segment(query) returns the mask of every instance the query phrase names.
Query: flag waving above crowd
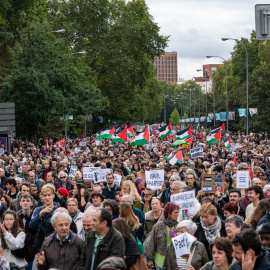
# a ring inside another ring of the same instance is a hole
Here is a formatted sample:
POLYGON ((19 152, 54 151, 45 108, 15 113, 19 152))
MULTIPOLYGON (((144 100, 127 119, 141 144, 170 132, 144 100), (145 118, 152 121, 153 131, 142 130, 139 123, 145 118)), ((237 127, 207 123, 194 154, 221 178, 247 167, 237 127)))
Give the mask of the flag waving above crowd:
POLYGON ((162 139, 163 139, 169 135, 171 134, 171 128, 170 123, 166 125, 165 125, 159 129, 159 134, 162 139))
POLYGON ((181 140, 186 139, 192 136, 192 125, 189 126, 189 127, 183 130, 176 133, 176 140, 181 140))

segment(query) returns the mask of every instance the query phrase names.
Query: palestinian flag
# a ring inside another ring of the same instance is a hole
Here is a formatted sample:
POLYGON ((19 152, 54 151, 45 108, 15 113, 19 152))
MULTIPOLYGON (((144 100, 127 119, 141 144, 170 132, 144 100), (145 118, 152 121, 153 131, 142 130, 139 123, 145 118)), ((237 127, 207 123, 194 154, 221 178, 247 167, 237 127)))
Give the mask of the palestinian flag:
POLYGON ((121 132, 115 135, 114 135, 110 138, 113 143, 122 142, 127 141, 128 137, 127 125, 124 130, 121 132))
POLYGON ((224 133, 225 131, 225 125, 223 122, 222 124, 211 127, 211 133, 215 131, 218 131, 221 127, 221 133, 224 133))
POLYGON ((204 132, 205 131, 205 127, 203 126, 201 126, 201 128, 204 132))
POLYGON ((98 141, 99 140, 103 138, 111 138, 114 133, 115 133, 115 126, 113 125, 114 126, 110 126, 105 128, 101 130, 97 136, 98 141))
POLYGON ((173 165, 177 163, 181 163, 183 162, 183 158, 182 153, 180 149, 177 149, 177 150, 171 158, 170 158, 169 162, 172 166, 173 165))
POLYGON ((231 145, 231 135, 224 140, 225 148, 228 149, 231 145))
POLYGON ((193 140, 193 136, 190 137, 186 139, 183 140, 187 142, 188 142, 190 146, 191 147, 193 140))
POLYGON ((212 131, 207 137, 208 146, 209 145, 213 145, 211 144, 219 143, 221 134, 221 128, 218 130, 212 131))
POLYGON ((178 148, 177 148, 170 153, 168 157, 167 155, 165 158, 166 161, 169 161, 180 148, 179 146, 178 148))
POLYGON ((200 123, 198 123, 196 127, 196 130, 199 130, 200 128, 200 123))
POLYGON ((176 140, 183 140, 188 138, 192 136, 192 125, 189 126, 189 127, 181 131, 176 133, 176 140))
POLYGON ((170 123, 167 125, 165 125, 159 129, 159 134, 162 139, 166 138, 167 136, 171 134, 171 128, 170 123))
POLYGON ((139 133, 135 138, 133 142, 130 144, 134 147, 135 146, 149 144, 150 142, 150 138, 149 127, 147 124, 146 128, 144 128, 143 132, 139 133))
POLYGON ((133 137, 135 135, 132 124, 128 129, 128 137, 133 137))

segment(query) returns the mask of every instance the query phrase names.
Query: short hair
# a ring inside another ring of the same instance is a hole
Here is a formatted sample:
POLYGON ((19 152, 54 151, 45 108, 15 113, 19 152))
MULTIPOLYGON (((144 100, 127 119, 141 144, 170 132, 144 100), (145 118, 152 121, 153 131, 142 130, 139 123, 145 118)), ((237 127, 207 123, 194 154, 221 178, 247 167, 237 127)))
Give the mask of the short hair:
POLYGON ((241 196, 241 192, 237 189, 231 189, 229 192, 229 194, 233 193, 237 193, 239 196, 240 198, 241 196))
POLYGON ((131 195, 129 194, 123 194, 122 198, 123 196, 127 196, 129 203, 130 201, 133 205, 133 199, 131 195))
POLYGON ((240 216, 236 215, 232 215, 228 217, 225 221, 225 223, 232 223, 238 228, 242 228, 243 224, 243 221, 240 216))
POLYGON ((197 229, 197 227, 196 223, 192 222, 194 221, 188 220, 184 220, 179 223, 178 224, 176 228, 176 230, 177 230, 184 227, 185 229, 186 227, 187 232, 190 233, 192 231, 194 234, 197 229))
POLYGON ((222 172, 223 174, 223 167, 219 165, 216 165, 213 170, 213 171, 222 172))
POLYGON ((74 201, 77 206, 78 204, 78 200, 75 198, 68 198, 67 201, 67 206, 70 201, 74 201))
POLYGON ((262 200, 264 198, 264 194, 262 188, 260 186, 254 185, 250 187, 246 190, 249 192, 249 191, 253 191, 257 194, 260 194, 259 199, 260 200, 262 200))
POLYGON ((67 175, 68 176, 66 172, 62 171, 61 170, 58 174, 58 178, 60 179, 61 175, 62 175, 66 176, 67 179, 67 175))
POLYGON ((266 194, 269 189, 270 191, 270 184, 266 184, 268 185, 265 185, 263 190, 266 194))
POLYGON ((212 253, 214 245, 218 250, 224 251, 226 255, 228 262, 229 266, 231 264, 233 259, 232 254, 232 245, 230 240, 224 237, 217 237, 212 243, 211 241, 210 248, 210 252, 212 253))
POLYGON ((177 185, 176 184, 180 186, 180 190, 181 189, 186 186, 183 182, 179 181, 175 181, 171 184, 173 185, 177 185))
POLYGON ((20 202, 22 199, 30 199, 32 202, 33 198, 32 195, 27 193, 25 194, 20 194, 19 199, 20 202))
POLYGON ((64 212, 56 212, 52 215, 51 220, 52 221, 50 221, 53 226, 57 225, 56 224, 56 221, 57 217, 66 218, 69 222, 71 225, 72 219, 69 214, 68 214, 64 212))
POLYGON ((19 190, 20 192, 22 190, 22 186, 27 186, 30 190, 30 183, 26 182, 22 182, 20 187, 19 190))
POLYGON ((228 211, 228 212, 237 214, 238 210, 238 205, 237 205, 234 203, 229 202, 223 206, 222 210, 224 211, 228 211))
POLYGON ((55 193, 55 187, 53 185, 49 184, 46 184, 42 186, 41 190, 41 194, 43 194, 45 192, 49 192, 53 194, 55 193))
POLYGON ((247 168, 248 167, 247 163, 243 162, 241 163, 237 166, 237 170, 242 170, 240 169, 247 168))
POLYGON ((102 208, 98 211, 100 211, 99 222, 107 221, 105 222, 107 222, 107 226, 110 227, 112 227, 112 218, 110 213, 108 209, 102 208))
POLYGON ((177 182, 180 181, 180 177, 177 175, 171 175, 172 176, 169 178, 175 179, 173 180, 177 182))
POLYGON ((112 176, 114 179, 114 177, 113 173, 108 173, 106 176, 106 180, 108 176, 112 176))
POLYGON ((217 213, 217 209, 214 205, 210 204, 212 205, 207 205, 205 204, 201 206, 200 210, 199 212, 201 216, 202 214, 202 213, 210 215, 215 215, 216 217, 217 213))
POLYGON ((166 206, 165 204, 164 213, 164 218, 167 219, 168 219, 169 215, 171 215, 173 211, 175 211, 177 208, 178 212, 180 208, 179 205, 176 204, 171 202, 167 202, 166 206))
POLYGON ((56 173, 54 171, 50 171, 47 173, 51 173, 51 175, 55 180, 56 178, 56 173))
POLYGON ((266 222, 268 223, 265 223, 259 226, 257 229, 258 234, 270 234, 270 222, 266 222))
POLYGON ((113 215, 114 216, 119 216, 119 207, 117 202, 115 201, 117 200, 110 199, 106 199, 103 203, 103 205, 104 209, 107 205, 108 206, 112 209, 113 215))
POLYGON ((14 185, 12 186, 16 187, 16 183, 17 185, 15 178, 9 178, 7 179, 5 184, 14 185))
POLYGON ((185 166, 189 167, 187 166, 189 165, 185 162, 184 162, 180 164, 180 167, 185 166))
POLYGON ((259 256, 260 254, 261 249, 261 245, 259 237, 257 233, 252 229, 246 229, 236 234, 232 241, 232 245, 238 246, 240 245, 245 254, 249 249, 255 250, 254 251, 256 256, 259 256))

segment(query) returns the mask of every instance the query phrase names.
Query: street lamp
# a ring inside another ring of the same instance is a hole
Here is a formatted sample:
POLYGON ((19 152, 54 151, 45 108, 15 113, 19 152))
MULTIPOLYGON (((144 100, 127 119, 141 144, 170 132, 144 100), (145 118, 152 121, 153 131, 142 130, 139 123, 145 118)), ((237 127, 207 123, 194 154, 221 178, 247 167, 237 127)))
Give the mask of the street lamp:
POLYGON ((51 31, 48 33, 65 33, 65 29, 60 29, 55 31, 51 31))
MULTIPOLYGON (((205 56, 208 58, 219 58, 223 59, 224 63, 225 63, 226 73, 226 111, 227 119, 226 117, 227 127, 227 133, 229 128, 229 123, 228 118, 229 120, 228 104, 228 95, 227 80, 227 65, 226 61, 223 57, 217 56, 205 56)), ((214 91, 213 89, 213 93, 214 95, 214 91)), ((215 120, 215 116, 214 114, 214 118, 215 120)))
POLYGON ((164 95, 164 124, 166 124, 166 102, 165 98, 170 96, 168 95, 164 95))
POLYGON ((82 51, 78 52, 72 53, 72 55, 76 54, 85 55, 86 53, 86 51, 82 51))
POLYGON ((233 40, 240 43, 244 46, 246 53, 246 82, 247 86, 246 95, 246 119, 247 121, 246 132, 248 136, 249 128, 248 111, 249 110, 248 95, 248 53, 247 49, 245 45, 241 40, 232 38, 221 38, 222 41, 233 40))

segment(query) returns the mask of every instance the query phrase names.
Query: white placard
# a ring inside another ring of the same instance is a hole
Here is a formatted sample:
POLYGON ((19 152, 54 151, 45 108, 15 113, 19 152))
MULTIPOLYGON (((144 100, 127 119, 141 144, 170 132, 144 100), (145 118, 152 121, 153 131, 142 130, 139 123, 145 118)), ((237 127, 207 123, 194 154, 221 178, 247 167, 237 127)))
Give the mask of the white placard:
POLYGON ((76 147, 74 150, 75 153, 79 153, 81 149, 80 147, 76 147))
POLYGON ((190 149, 191 158, 194 159, 200 157, 204 157, 203 150, 203 148, 202 147, 198 147, 196 148, 190 149))
POLYGON ((5 151, 4 148, 0 148, 0 154, 3 155, 4 155, 5 151))
POLYGON ((190 254, 190 251, 192 243, 195 241, 195 238, 191 235, 186 232, 184 233, 183 233, 178 236, 173 238, 172 241, 174 246, 176 257, 177 258, 178 258, 183 255, 190 254))
POLYGON ((81 141, 79 144, 79 146, 84 147, 86 146, 86 142, 81 141))
POLYGON ((109 169, 100 169, 100 182, 102 182, 106 181, 106 175, 109 173, 111 173, 111 170, 109 169))
POLYGON ((240 188, 238 189, 244 188, 244 189, 249 187, 249 171, 237 171, 237 177, 236 188, 240 188))
POLYGON ((195 211, 195 191, 193 190, 191 191, 183 192, 176 194, 170 196, 170 201, 180 206, 180 211, 184 210, 188 210, 190 212, 195 211))
POLYGON ((90 150, 87 146, 86 151, 87 154, 90 153, 90 150))
POLYGON ((121 184, 121 182, 122 176, 120 175, 113 174, 114 178, 114 184, 117 184, 115 185, 120 186, 121 184))
POLYGON ((71 178, 75 178, 76 177, 77 167, 76 165, 72 165, 70 169, 69 176, 71 178))
POLYGON ((96 167, 83 167, 83 179, 86 180, 86 179, 88 180, 92 180, 94 184, 97 183, 99 183, 99 174, 100 168, 96 167))
POLYGON ((27 160, 25 156, 23 159, 23 163, 25 164, 27 160))
POLYGON ((101 142, 101 140, 95 140, 96 147, 97 146, 99 146, 101 142))
POLYGON ((161 189, 163 185, 164 181, 164 170, 152 170, 148 171, 145 171, 146 181, 146 187, 152 190, 154 190, 161 189))

